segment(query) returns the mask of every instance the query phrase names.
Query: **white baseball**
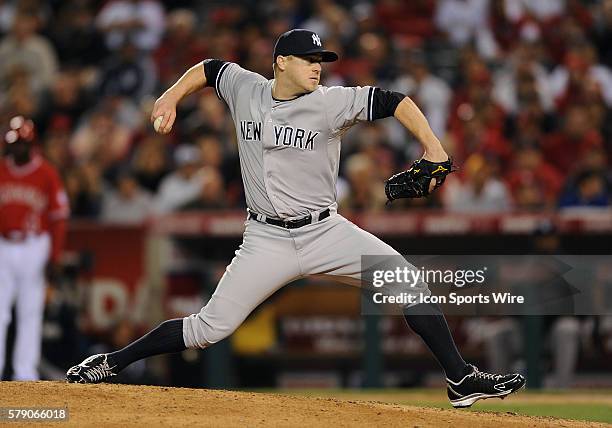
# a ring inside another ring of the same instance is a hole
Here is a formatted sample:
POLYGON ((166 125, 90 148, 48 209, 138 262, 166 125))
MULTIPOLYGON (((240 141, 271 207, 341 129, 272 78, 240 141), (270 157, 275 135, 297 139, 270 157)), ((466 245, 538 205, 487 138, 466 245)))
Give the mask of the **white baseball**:
POLYGON ((153 125, 156 132, 160 133, 160 127, 162 123, 164 117, 162 116, 158 116, 155 120, 153 125))

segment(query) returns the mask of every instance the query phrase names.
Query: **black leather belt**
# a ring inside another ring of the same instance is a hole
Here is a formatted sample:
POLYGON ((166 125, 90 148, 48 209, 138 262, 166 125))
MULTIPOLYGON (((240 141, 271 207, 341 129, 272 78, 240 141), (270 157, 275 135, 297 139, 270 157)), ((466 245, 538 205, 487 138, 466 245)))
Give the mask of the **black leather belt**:
MULTIPOLYGON (((299 219, 287 220, 275 219, 266 217, 265 222, 269 224, 281 227, 288 229, 295 229, 313 223, 312 214, 309 215, 299 219)), ((330 216, 330 209, 328 208, 321 212, 320 212, 318 220, 322 220, 330 216)), ((249 210, 249 218, 258 221, 258 214, 249 210)))

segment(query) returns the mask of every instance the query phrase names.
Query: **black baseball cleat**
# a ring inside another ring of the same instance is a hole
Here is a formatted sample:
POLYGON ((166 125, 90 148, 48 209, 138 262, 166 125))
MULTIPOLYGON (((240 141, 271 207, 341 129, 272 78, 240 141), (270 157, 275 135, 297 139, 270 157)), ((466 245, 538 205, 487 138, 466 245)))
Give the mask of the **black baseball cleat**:
POLYGON ((100 383, 117 374, 114 371, 117 365, 109 365, 108 356, 107 354, 96 354, 87 358, 79 364, 72 367, 66 372, 66 380, 71 383, 100 383))
POLYGON ((526 383, 525 379, 522 375, 517 373, 504 375, 492 374, 479 371, 475 366, 470 365, 472 369, 471 373, 465 376, 458 382, 453 382, 447 378, 447 391, 448 397, 453 407, 458 408, 470 407, 476 400, 491 398, 504 398, 508 395, 524 387, 526 383))

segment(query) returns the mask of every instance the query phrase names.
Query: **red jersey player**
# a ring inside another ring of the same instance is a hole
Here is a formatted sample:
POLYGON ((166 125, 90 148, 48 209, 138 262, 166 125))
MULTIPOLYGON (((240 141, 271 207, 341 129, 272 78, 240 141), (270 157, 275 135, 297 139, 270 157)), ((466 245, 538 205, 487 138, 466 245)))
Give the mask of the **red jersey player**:
POLYGON ((68 201, 58 173, 54 167, 44 159, 33 146, 35 139, 34 123, 20 116, 10 119, 9 128, 3 137, 4 155, 0 160, 0 376, 4 368, 6 349, 6 332, 10 322, 12 304, 16 305, 17 330, 13 356, 13 371, 15 380, 37 380, 39 376, 37 367, 40 359, 41 337, 45 290, 45 270, 48 264, 57 264, 65 238, 65 226, 69 213, 68 201))

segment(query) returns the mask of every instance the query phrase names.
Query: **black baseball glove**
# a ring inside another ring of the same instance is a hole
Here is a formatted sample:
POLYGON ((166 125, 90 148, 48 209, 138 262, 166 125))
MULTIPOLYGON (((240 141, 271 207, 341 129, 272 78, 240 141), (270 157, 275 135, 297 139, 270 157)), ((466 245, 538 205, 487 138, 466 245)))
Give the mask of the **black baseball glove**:
POLYGON ((444 182, 447 175, 454 171, 452 160, 450 157, 446 162, 433 162, 423 159, 415 161, 409 169, 394 175, 385 182, 385 192, 388 199, 388 203, 396 199, 405 198, 416 198, 425 197, 430 194, 430 183, 432 179, 436 178, 434 190, 441 186, 444 182))

